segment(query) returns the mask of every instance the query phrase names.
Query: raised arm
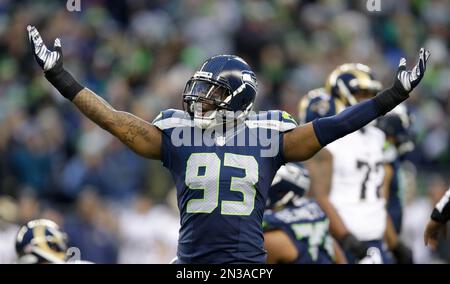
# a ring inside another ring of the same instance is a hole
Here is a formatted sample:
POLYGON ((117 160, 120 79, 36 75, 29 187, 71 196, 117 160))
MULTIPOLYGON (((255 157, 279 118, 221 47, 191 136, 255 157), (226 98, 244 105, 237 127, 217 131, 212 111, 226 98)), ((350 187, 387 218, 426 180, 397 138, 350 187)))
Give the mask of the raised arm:
POLYGON ((59 39, 55 39, 54 50, 52 51, 48 50, 42 40, 42 39, 35 27, 27 26, 28 33, 31 46, 37 62, 45 72, 45 76, 60 93, 75 104, 80 111, 92 121, 118 138, 131 149, 138 154, 147 158, 160 159, 161 138, 162 140, 161 131, 151 124, 129 113, 116 110, 102 98, 90 90, 79 84, 63 67, 63 57, 61 45, 59 39))
POLYGON ((426 68, 426 63, 429 57, 430 53, 421 48, 418 61, 414 68, 410 71, 406 71, 406 61, 403 57, 400 61, 399 66, 393 86, 380 92, 373 98, 360 103, 346 109, 342 112, 334 116, 317 119, 312 122, 298 127, 284 135, 284 156, 287 161, 301 161, 309 159, 323 147, 332 142, 363 127, 373 120, 385 114, 409 97, 409 93, 417 86, 424 75, 426 68))

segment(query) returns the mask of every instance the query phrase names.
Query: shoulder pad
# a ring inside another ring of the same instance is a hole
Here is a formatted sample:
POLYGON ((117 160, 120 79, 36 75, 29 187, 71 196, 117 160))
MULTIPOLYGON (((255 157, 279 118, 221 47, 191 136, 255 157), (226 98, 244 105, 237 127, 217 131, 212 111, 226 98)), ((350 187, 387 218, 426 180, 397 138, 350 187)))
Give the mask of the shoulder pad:
POLYGON ((194 126, 193 121, 188 113, 180 110, 174 109, 169 109, 163 111, 156 117, 152 123, 153 124, 161 130, 163 130, 178 127, 190 127, 194 126))
POLYGON ((263 128, 276 130, 280 132, 285 132, 293 129, 298 126, 298 125, 294 118, 288 113, 284 111, 276 110, 271 110, 273 111, 262 112, 249 116, 245 123, 249 128, 263 128))

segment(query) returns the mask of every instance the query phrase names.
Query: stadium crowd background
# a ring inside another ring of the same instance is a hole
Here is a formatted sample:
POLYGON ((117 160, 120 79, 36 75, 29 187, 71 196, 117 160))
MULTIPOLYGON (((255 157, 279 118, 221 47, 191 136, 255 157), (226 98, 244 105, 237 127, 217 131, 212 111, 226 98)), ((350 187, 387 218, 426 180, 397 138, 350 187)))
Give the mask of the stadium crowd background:
POLYGON ((339 64, 355 61, 369 65, 384 84, 389 86, 400 56, 406 56, 411 64, 420 46, 424 45, 433 53, 425 79, 406 104, 412 115, 416 144, 415 150, 407 155, 408 180, 405 197, 404 239, 413 249, 416 262, 450 262, 450 245, 444 243, 436 254, 424 247, 422 239, 423 229, 432 207, 449 185, 450 143, 450 5, 448 0, 381 1, 381 12, 368 12, 365 1, 306 1, 284 0, 277 1, 191 0, 158 1, 128 0, 119 1, 81 0, 81 12, 66 11, 66 1, 24 1, 0 0, 0 263, 14 259, 13 242, 17 228, 14 224, 21 224, 32 218, 45 217, 56 221, 68 232, 71 245, 80 248, 82 258, 100 263, 167 263, 175 255, 178 223, 175 195, 169 175, 159 162, 146 160, 135 155, 116 139, 86 119, 51 87, 32 58, 26 35, 26 24, 36 25, 49 46, 58 35, 62 41, 65 65, 80 81, 110 102, 117 109, 129 111, 150 122, 165 108, 181 108, 181 92, 194 70, 206 57, 221 53, 235 53, 245 58, 256 71, 260 85, 256 110, 283 109, 297 116, 297 102, 309 90, 323 85, 327 74, 339 64))

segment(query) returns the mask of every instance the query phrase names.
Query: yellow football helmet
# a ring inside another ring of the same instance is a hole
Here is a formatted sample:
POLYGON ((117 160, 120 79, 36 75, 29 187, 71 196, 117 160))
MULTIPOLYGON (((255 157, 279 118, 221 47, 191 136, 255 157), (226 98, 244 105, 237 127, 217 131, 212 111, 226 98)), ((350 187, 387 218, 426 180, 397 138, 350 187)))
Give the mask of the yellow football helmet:
POLYGON ((338 99, 347 106, 356 104, 357 102, 355 95, 357 94, 374 95, 381 90, 382 84, 374 78, 372 71, 368 66, 360 63, 348 63, 339 66, 331 72, 326 81, 325 88, 328 93, 338 99))

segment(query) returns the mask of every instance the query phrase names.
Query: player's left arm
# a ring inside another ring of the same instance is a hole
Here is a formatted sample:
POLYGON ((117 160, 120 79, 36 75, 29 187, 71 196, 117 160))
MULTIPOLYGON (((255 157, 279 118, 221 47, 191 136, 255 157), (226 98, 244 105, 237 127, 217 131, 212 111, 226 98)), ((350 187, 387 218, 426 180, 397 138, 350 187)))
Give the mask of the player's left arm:
MULTIPOLYGON (((397 233, 393 222, 391 216, 387 213, 386 227, 384 237, 385 240, 389 249, 393 254, 398 264, 413 264, 413 257, 412 250, 403 243, 400 239, 397 233)), ((388 200, 390 192, 390 186, 394 173, 392 165, 386 162, 384 165, 385 174, 382 187, 382 197, 388 200)))
POLYGON ((269 264, 273 264, 288 263, 293 262, 298 256, 298 252, 296 247, 292 241, 289 237, 284 231, 278 229, 276 230, 271 230, 264 233, 264 246, 267 252, 267 258, 266 262, 269 264))
POLYGON ((388 163, 384 163, 384 171, 385 173, 382 186, 382 197, 388 200, 390 192, 390 185, 394 175, 394 170, 392 165, 388 163))
POLYGON ((402 57, 398 68, 393 86, 380 92, 373 98, 357 104, 336 115, 317 119, 312 122, 297 127, 292 131, 285 133, 283 145, 284 155, 286 161, 303 161, 309 159, 323 147, 332 142, 363 127, 373 120, 385 114, 409 97, 409 93, 417 86, 424 75, 426 68, 426 63, 429 57, 430 53, 421 47, 418 62, 412 70, 406 71, 406 60, 402 57))
POLYGON ((400 239, 396 231, 392 220, 389 214, 387 214, 387 220, 385 234, 385 239, 389 249, 393 254, 398 264, 413 264, 413 255, 412 250, 403 243, 400 239))
POLYGON ((432 213, 425 229, 424 235, 424 239, 425 245, 430 245, 433 249, 437 249, 438 243, 439 235, 444 235, 444 237, 447 237, 447 223, 450 219, 450 190, 449 188, 441 199, 436 205, 432 213))
POLYGON ((446 238, 447 238, 447 224, 436 221, 432 219, 430 219, 427 224, 425 229, 424 236, 424 240, 425 246, 431 246, 432 249, 435 250, 437 249, 438 245, 439 236, 442 235, 446 238))

